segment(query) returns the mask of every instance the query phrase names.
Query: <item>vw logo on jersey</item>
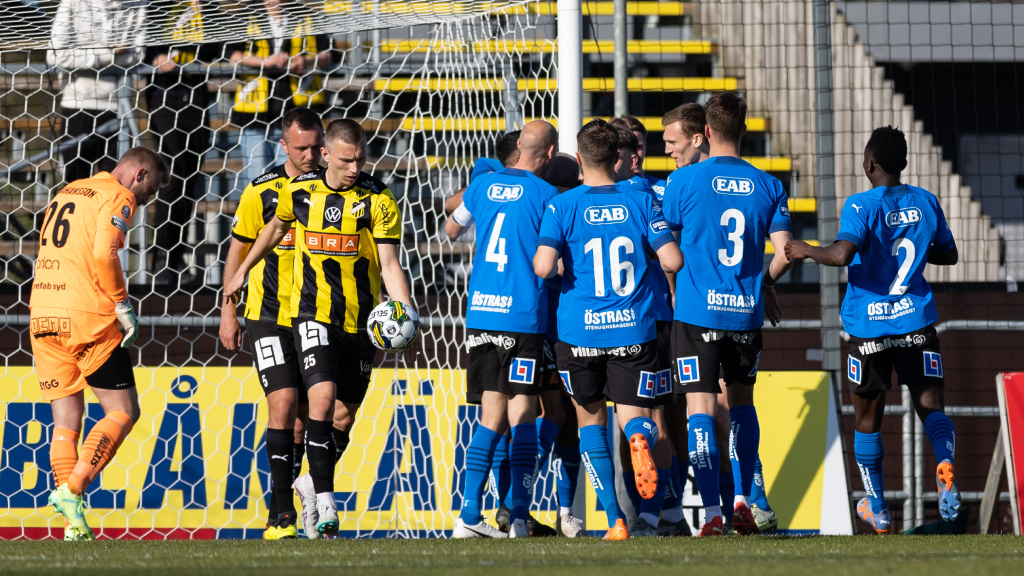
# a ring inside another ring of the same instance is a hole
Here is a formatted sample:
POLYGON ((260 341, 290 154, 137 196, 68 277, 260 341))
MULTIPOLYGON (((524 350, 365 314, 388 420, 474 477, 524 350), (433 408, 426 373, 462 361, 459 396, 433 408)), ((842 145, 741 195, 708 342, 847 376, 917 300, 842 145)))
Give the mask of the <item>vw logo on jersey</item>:
POLYGON ((588 223, 594 225, 615 224, 625 222, 629 218, 629 213, 625 206, 619 205, 611 205, 607 206, 595 206, 585 209, 585 218, 588 223))
POLYGON ((712 186, 716 193, 730 195, 750 195, 754 190, 754 185, 751 179, 720 176, 714 178, 712 182, 712 186))
POLYGON ((897 210, 892 210, 886 214, 886 222, 889 227, 894 228, 903 227, 913 225, 921 221, 922 217, 922 211, 915 207, 910 207, 897 210))
POLYGON ((341 220, 342 214, 340 209, 336 207, 330 207, 325 210, 325 219, 330 222, 335 223, 339 222, 341 220))
POLYGON ((523 187, 520 185, 508 185, 498 183, 490 186, 487 191, 488 198, 497 202, 510 202, 518 200, 523 194, 523 187))

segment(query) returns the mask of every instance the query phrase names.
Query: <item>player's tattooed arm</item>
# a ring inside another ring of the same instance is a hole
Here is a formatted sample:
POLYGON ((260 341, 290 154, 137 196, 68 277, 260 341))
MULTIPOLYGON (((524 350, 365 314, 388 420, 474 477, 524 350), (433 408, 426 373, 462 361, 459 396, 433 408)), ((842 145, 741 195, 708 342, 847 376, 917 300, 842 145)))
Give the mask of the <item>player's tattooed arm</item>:
MULTIPOLYGON (((236 307, 238 303, 238 295, 225 292, 222 297, 221 308, 221 321, 219 331, 219 338, 222 345, 230 352, 237 352, 242 346, 242 333, 237 317, 236 307)), ((233 237, 225 260, 223 277, 229 279, 235 276, 242 261, 247 255, 250 245, 233 237)))
POLYGON ((287 234, 291 226, 291 222, 285 222, 274 216, 268 223, 250 249, 249 253, 242 262, 238 270, 233 277, 225 277, 224 294, 234 296, 240 291, 244 284, 248 274, 252 267, 278 246, 287 234))
POLYGON ((935 250, 934 247, 929 250, 927 262, 930 264, 944 266, 951 266, 958 263, 959 256, 957 247, 954 245, 951 250, 941 251, 935 250))
POLYGON ((839 240, 828 246, 812 246, 800 240, 790 240, 785 245, 785 255, 791 259, 804 259, 809 258, 824 265, 838 267, 850 265, 857 252, 857 246, 847 240, 839 240))

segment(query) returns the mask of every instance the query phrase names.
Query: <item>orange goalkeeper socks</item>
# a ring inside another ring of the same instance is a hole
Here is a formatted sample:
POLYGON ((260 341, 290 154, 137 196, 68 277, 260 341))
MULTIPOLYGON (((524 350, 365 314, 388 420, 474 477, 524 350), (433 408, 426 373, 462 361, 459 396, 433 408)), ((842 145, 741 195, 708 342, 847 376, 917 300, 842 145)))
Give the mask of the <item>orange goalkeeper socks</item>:
POLYGON ((80 436, 78 432, 60 428, 54 428, 50 449, 50 459, 55 482, 55 487, 59 487, 67 482, 75 467, 78 460, 77 444, 80 436))
POLYGON ((112 459, 123 441, 132 429, 133 423, 126 413, 111 410, 101 421, 96 424, 84 442, 81 454, 68 480, 69 489, 75 494, 83 494, 86 488, 112 459))

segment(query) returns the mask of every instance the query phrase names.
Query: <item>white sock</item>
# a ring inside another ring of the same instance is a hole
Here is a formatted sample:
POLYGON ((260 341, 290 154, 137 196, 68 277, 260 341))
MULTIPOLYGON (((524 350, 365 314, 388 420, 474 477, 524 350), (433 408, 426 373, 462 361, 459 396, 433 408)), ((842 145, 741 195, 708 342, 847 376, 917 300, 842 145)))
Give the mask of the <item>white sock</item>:
POLYGON ((706 522, 710 521, 716 517, 724 517, 721 511, 721 506, 711 506, 709 507, 705 507, 705 512, 706 522))
POLYGON ((662 511, 662 518, 666 521, 672 523, 677 523, 683 520, 685 516, 684 512, 681 506, 680 507, 662 511))
POLYGON ((640 513, 639 517, 645 521, 650 525, 656 527, 658 526, 659 518, 651 513, 640 513))
POLYGON ((559 517, 565 516, 571 514, 571 508, 567 507, 560 506, 559 509, 559 517))
POLYGON ((736 494, 734 498, 734 505, 743 503, 747 508, 750 508, 750 499, 748 496, 744 496, 740 494, 736 494))
POLYGON ((337 509, 334 493, 332 492, 327 492, 323 493, 317 493, 317 506, 328 506, 333 509, 337 509))

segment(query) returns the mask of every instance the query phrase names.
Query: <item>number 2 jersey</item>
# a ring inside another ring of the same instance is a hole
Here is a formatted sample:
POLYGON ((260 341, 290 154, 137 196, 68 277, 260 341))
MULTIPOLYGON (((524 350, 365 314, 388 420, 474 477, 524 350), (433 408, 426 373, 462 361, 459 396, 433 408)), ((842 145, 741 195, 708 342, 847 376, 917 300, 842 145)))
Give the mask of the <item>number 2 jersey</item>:
POLYGON ((779 180, 738 158, 720 156, 676 170, 667 181, 663 205, 665 218, 673 228, 681 229, 680 245, 684 255, 684 268, 677 274, 675 320, 705 328, 739 331, 755 330, 763 325, 764 309, 761 286, 766 238, 770 233, 792 230, 786 194, 779 180))
POLYGON ((136 209, 136 198, 108 172, 101 172, 92 177, 72 182, 57 194, 45 210, 29 307, 70 309, 114 317, 116 302, 124 301, 128 296, 116 251, 123 247, 129 224, 136 209))
POLYGON ((668 225, 653 205, 653 195, 632 193, 610 185, 597 187, 579 186, 552 199, 545 214, 540 235, 540 245, 552 247, 560 252, 563 262, 562 289, 558 312, 558 338, 574 346, 606 348, 641 344, 656 339, 654 309, 656 296, 651 277, 656 271, 648 255, 674 240, 668 225))
POLYGON ((482 174, 474 179, 463 195, 463 208, 470 213, 477 227, 477 239, 470 282, 466 326, 473 329, 537 334, 545 332, 547 316, 547 298, 544 281, 534 273, 533 264, 542 219, 548 202, 558 194, 558 190, 531 172, 513 168, 508 168, 497 172, 482 174))
POLYGON ((858 337, 869 338, 910 333, 938 321, 938 316, 931 289, 924 276, 929 250, 950 251, 956 246, 942 209, 934 195, 923 189, 905 184, 895 187, 879 187, 848 197, 842 212, 840 227, 836 240, 845 240, 857 246, 858 251, 848 268, 848 286, 841 310, 845 332, 858 337))

